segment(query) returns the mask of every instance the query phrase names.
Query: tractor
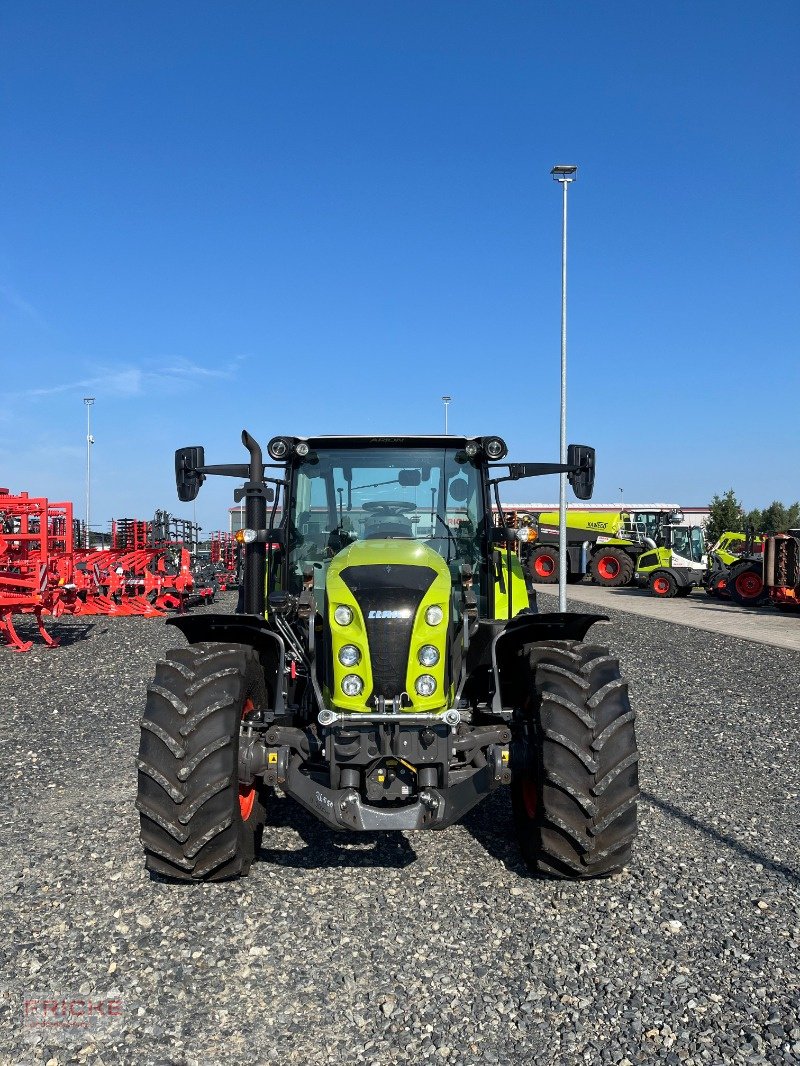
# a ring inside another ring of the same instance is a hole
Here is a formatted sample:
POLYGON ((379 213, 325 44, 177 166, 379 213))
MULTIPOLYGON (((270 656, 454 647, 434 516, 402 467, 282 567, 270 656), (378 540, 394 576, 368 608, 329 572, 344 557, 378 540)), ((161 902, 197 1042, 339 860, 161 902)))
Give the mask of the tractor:
POLYGON ((723 532, 708 553, 707 570, 702 582, 709 596, 732 600, 741 607, 760 607, 769 601, 769 595, 764 583, 763 568, 763 556, 766 537, 749 530, 745 533, 730 531, 723 532))
POLYGON ((243 430, 249 463, 206 466, 203 447, 182 448, 174 457, 178 495, 184 503, 195 498, 205 477, 216 474, 244 479, 233 498, 245 502, 244 573, 238 612, 169 618, 186 640, 157 663, 141 723, 137 800, 146 865, 153 875, 188 882, 219 881, 246 875, 259 851, 272 794, 280 789, 332 830, 360 833, 446 829, 501 786, 510 785, 512 818, 523 861, 531 872, 557 879, 588 879, 622 871, 630 856, 637 825, 638 753, 627 683, 608 647, 585 638, 602 614, 539 613, 535 593, 519 562, 515 529, 492 520, 492 504, 502 517, 499 484, 541 474, 566 473, 578 499, 590 499, 594 478, 595 449, 571 444, 566 464, 506 462, 507 446, 498 436, 276 436, 268 442, 266 464, 259 444, 243 430))

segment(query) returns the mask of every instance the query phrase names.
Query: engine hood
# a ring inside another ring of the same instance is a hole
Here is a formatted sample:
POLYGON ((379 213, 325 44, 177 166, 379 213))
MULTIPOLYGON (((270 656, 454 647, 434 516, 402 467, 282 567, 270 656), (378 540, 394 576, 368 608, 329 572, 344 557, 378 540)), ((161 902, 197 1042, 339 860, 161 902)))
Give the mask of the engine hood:
POLYGON ((376 696, 389 700, 407 693, 408 710, 427 711, 445 708, 447 697, 447 639, 450 617, 451 579, 447 564, 436 552, 422 543, 401 539, 374 539, 353 543, 334 556, 326 576, 327 621, 330 635, 330 698, 336 705, 354 710, 374 710, 376 696), (341 684, 348 674, 356 674, 363 682, 363 691, 357 696, 345 696, 341 684), (360 654, 360 661, 352 667, 342 665, 338 654, 344 645, 354 646, 360 654), (421 697, 416 690, 416 682, 423 673, 435 678, 435 692, 421 697), (420 650, 427 645, 433 645, 439 653, 438 663, 427 667, 420 664, 420 650), (349 607, 353 620, 344 625, 336 621, 336 608, 349 607), (441 608, 441 620, 431 625, 427 611, 432 605, 441 608))

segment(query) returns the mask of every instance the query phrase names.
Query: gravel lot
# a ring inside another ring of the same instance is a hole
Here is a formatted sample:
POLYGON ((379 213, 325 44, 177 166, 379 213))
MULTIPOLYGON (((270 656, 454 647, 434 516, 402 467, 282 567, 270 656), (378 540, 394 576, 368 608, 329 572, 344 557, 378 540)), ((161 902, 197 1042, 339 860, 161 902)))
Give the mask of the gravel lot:
POLYGON ((640 835, 631 870, 609 881, 572 885, 526 877, 513 840, 507 790, 494 795, 463 823, 442 833, 353 838, 331 834, 285 797, 275 799, 261 861, 247 880, 215 886, 175 886, 148 879, 140 857, 134 763, 143 693, 157 657, 181 636, 156 620, 91 618, 56 624, 65 646, 18 655, 0 649, 3 759, 3 1012, 0 1054, 2 1063, 337 1063, 800 1063, 798 884, 800 654, 615 611, 611 623, 594 632, 620 654, 637 710, 643 792, 640 835), (23 998, 77 996, 122 998, 123 1015, 97 1034, 41 1031, 23 1026, 23 998))

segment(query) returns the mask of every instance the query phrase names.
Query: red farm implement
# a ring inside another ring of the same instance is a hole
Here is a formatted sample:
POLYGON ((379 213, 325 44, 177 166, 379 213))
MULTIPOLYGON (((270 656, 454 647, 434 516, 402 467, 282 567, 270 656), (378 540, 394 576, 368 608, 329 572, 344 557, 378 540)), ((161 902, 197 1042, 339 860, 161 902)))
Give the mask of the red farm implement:
POLYGON ((45 497, 31 497, 26 493, 12 495, 5 489, 0 489, 0 632, 12 650, 23 652, 32 648, 32 642, 24 640, 17 633, 13 623, 13 614, 30 614, 35 616, 41 637, 49 648, 59 644, 47 631, 42 620, 43 615, 57 616, 81 612, 82 605, 78 598, 73 572, 73 516, 71 503, 49 503, 45 497))
POLYGON ((160 616, 167 610, 184 610, 192 605, 213 599, 213 589, 196 587, 189 552, 179 544, 130 550, 115 548, 98 551, 84 551, 77 554, 75 568, 79 593, 85 600, 83 614, 160 616))
POLYGON ((236 588, 238 584, 238 544, 233 533, 221 531, 211 533, 210 546, 210 561, 214 569, 217 582, 221 591, 236 588))
POLYGON ((46 498, 12 494, 0 488, 0 634, 12 650, 23 652, 32 648, 32 641, 21 638, 13 625, 13 615, 34 615, 46 646, 55 647, 58 643, 46 630, 42 616, 57 616, 64 614, 160 617, 168 610, 182 610, 213 600, 216 587, 214 580, 201 580, 194 570, 190 553, 181 541, 170 538, 190 524, 174 520, 165 512, 157 512, 154 522, 123 518, 112 522, 111 548, 99 550, 76 546, 76 529, 79 544, 83 542, 79 523, 74 521, 72 503, 50 503, 46 498))

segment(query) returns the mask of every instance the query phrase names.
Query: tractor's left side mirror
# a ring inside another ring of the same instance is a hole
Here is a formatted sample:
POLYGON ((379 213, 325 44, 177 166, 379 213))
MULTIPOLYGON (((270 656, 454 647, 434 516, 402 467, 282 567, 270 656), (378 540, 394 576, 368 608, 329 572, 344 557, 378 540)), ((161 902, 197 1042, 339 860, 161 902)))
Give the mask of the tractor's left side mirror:
POLYGON ((590 500, 593 493, 595 474, 595 448, 586 445, 568 444, 567 465, 579 468, 568 474, 568 480, 577 498, 581 500, 590 500))
POLYGON ((196 498, 206 475, 198 471, 204 466, 204 447, 198 446, 178 449, 175 454, 175 466, 176 484, 178 497, 181 502, 190 502, 196 498))

